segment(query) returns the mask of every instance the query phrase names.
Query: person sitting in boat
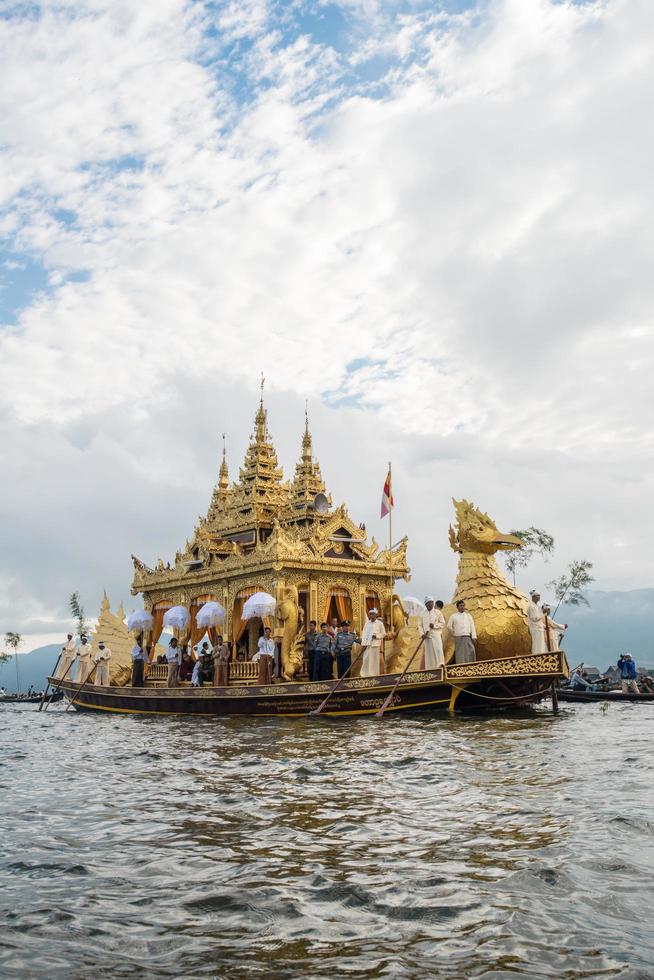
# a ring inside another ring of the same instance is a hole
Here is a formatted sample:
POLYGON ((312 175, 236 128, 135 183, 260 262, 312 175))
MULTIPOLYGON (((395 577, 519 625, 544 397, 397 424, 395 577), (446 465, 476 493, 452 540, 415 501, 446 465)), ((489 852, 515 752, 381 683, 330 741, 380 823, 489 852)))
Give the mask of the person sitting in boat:
POLYGON ((368 612, 368 619, 363 629, 361 637, 361 643, 365 651, 362 658, 361 677, 381 675, 382 645, 386 632, 383 622, 378 617, 378 610, 373 607, 368 612))
POLYGON ((573 671, 573 672, 570 678, 570 689, 573 691, 580 691, 591 690, 592 686, 585 678, 583 670, 583 663, 573 671))
POLYGON ((179 681, 191 681, 194 668, 194 663, 188 650, 182 654, 182 661, 179 668, 178 677, 179 681))
POLYGON ((640 690, 642 694, 654 694, 654 679, 650 676, 646 676, 641 678, 640 683, 640 690))
POLYGON ((252 661, 259 663, 258 683, 264 685, 271 684, 275 653, 275 644, 272 638, 272 632, 270 627, 265 627, 263 636, 259 639, 257 653, 253 656, 252 661))
POLYGON ((637 675, 636 665, 630 653, 627 652, 618 659, 617 666, 620 671, 621 679, 622 693, 625 694, 631 693, 638 694, 640 693, 636 679, 637 675))

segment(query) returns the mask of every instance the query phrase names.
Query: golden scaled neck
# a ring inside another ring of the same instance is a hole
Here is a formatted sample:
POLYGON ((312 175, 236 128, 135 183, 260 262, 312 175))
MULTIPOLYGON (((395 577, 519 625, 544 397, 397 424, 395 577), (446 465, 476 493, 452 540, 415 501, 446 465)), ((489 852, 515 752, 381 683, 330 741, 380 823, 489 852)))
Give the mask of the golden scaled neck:
POLYGON ((508 581, 500 570, 494 556, 476 552, 464 552, 460 554, 457 581, 457 588, 462 588, 468 583, 475 583, 477 587, 484 587, 493 586, 501 591, 505 591, 520 595, 508 581))

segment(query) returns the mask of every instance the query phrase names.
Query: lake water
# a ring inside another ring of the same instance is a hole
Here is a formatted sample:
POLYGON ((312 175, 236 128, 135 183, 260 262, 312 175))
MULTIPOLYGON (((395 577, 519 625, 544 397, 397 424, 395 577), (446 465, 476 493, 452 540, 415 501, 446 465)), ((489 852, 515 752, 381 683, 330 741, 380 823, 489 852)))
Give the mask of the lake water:
POLYGON ((434 715, 345 720, 154 719, 65 713, 59 705, 40 715, 35 708, 0 706, 0 974, 3 978, 260 977, 388 978, 654 977, 654 752, 654 713, 649 705, 614 704, 604 713, 598 705, 563 705, 557 718, 544 706, 519 715, 461 719, 434 715))

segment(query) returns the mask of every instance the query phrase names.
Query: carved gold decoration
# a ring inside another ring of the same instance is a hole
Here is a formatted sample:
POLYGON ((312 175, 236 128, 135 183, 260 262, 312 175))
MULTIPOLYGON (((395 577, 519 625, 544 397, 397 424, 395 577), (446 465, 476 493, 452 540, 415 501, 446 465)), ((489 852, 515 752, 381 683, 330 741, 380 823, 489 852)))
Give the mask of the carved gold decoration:
MULTIPOLYGON (((467 609, 474 619, 478 636, 477 647, 477 661, 530 653, 531 642, 527 624, 527 597, 508 582, 499 569, 493 556, 497 551, 517 548, 523 546, 519 538, 500 532, 490 517, 465 500, 453 500, 457 517, 456 530, 450 526, 449 533, 451 547, 460 554, 456 588, 452 603, 443 610, 446 622, 455 609, 454 601, 460 598, 465 600, 467 609)), ((453 639, 446 630, 444 636, 445 658, 448 663, 454 655, 453 639)))
POLYGON ((465 680, 491 677, 525 675, 552 675, 559 676, 562 672, 562 655, 558 652, 545 654, 514 657, 463 664, 447 665, 445 675, 446 680, 465 680))

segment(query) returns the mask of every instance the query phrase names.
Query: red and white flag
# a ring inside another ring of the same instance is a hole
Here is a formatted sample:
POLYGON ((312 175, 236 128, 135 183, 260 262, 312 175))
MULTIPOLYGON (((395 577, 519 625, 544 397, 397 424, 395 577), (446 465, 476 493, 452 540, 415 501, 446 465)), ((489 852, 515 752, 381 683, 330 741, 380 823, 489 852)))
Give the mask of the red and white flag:
POLYGON ((389 470, 383 489, 381 504, 381 518, 383 518, 389 514, 394 505, 392 489, 391 469, 389 464, 389 470))

